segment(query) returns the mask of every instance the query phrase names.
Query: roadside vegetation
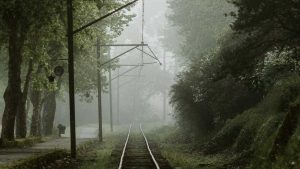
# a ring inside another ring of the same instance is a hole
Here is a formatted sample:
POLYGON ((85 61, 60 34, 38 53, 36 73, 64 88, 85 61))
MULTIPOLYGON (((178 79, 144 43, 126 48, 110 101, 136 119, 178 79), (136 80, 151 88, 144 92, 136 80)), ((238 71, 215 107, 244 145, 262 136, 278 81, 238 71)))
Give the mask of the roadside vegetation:
POLYGON ((72 160, 68 152, 60 150, 54 150, 51 152, 45 153, 42 155, 38 155, 40 156, 33 157, 23 160, 18 161, 8 165, 2 166, 0 166, 1 169, 39 169, 43 168, 56 169, 64 168, 65 169, 73 169, 76 165, 76 161, 72 160))
MULTIPOLYGON (((169 20, 171 24, 170 29, 177 29, 178 36, 185 40, 177 45, 176 51, 167 43, 166 46, 177 55, 177 62, 182 65, 182 70, 177 77, 177 83, 171 87, 171 104, 175 107, 174 117, 178 123, 173 127, 160 129, 161 134, 156 139, 160 142, 165 155, 174 166, 182 167, 187 169, 196 168, 224 169, 231 168, 264 169, 279 169, 300 168, 299 158, 300 150, 299 143, 300 129, 299 116, 300 104, 299 49, 299 1, 284 1, 278 0, 272 1, 262 0, 258 1, 240 0, 219 1, 215 0, 192 1, 176 0, 169 0, 170 9, 169 20)), ((166 42, 175 35, 168 34, 165 39, 166 42)))
POLYGON ((16 139, 13 141, 4 141, 0 144, 0 148, 23 148, 30 147, 38 143, 41 143, 45 141, 45 140, 40 137, 27 137, 29 138, 20 139, 16 139))
POLYGON ((120 155, 118 152, 115 152, 121 142, 120 140, 123 140, 120 135, 111 135, 104 139, 103 143, 95 142, 91 142, 91 144, 86 147, 83 151, 80 151, 79 162, 80 160, 80 165, 79 169, 95 169, 93 168, 102 169, 114 169, 118 168, 119 161, 120 155))
POLYGON ((114 169, 118 167, 119 160, 120 156, 119 149, 121 149, 123 145, 123 133, 117 132, 113 134, 106 135, 102 143, 97 140, 92 140, 85 143, 77 147, 77 159, 75 160, 70 157, 70 152, 63 150, 54 150, 49 152, 45 152, 41 154, 27 159, 16 161, 10 164, 4 166, 0 166, 0 169, 39 169, 43 168, 54 169, 92 169, 96 168, 101 169, 114 169))

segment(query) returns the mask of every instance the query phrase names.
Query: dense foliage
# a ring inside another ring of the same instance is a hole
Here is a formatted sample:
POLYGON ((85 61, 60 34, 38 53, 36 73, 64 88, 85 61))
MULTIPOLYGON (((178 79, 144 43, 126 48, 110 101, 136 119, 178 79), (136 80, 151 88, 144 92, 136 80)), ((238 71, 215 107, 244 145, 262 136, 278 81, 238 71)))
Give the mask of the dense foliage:
MULTIPOLYGON (((67 74, 67 65, 66 61, 67 51, 67 39, 66 35, 67 25, 66 1, 60 1, 53 2, 45 0, 41 1, 0 1, 0 23, 1 69, 4 68, 4 72, 1 71, 1 87, 7 85, 4 95, 5 106, 2 121, 2 127, 1 138, 4 140, 13 140, 15 136, 23 138, 27 135, 28 122, 30 122, 30 136, 50 135, 52 132, 56 108, 56 96, 66 88, 62 88, 67 81, 66 74, 60 77, 54 77, 54 68, 58 66, 62 66, 67 74), (8 80, 7 84, 2 81, 8 80), (32 114, 31 118, 27 117, 32 114)), ((120 33, 133 16, 127 13, 123 10, 102 22, 91 27, 76 35, 74 43, 75 54, 76 84, 76 92, 80 94, 93 91, 96 89, 97 76, 95 46, 94 46, 98 37, 102 43, 110 42, 120 33)), ((74 1, 74 27, 77 28, 104 15, 110 11, 119 7, 128 2, 127 0, 101 1, 95 1, 83 0, 81 1, 74 1)))
MULTIPOLYGON (((300 14, 299 1, 239 0, 231 0, 221 3, 217 0, 203 1, 193 1, 169 0, 171 13, 169 19, 184 41, 180 47, 183 52, 178 55, 189 61, 184 65, 186 69, 178 75, 176 84, 172 86, 171 101, 175 108, 175 117, 181 129, 189 140, 207 140, 201 150, 205 153, 217 153, 229 149, 235 152, 258 152, 265 143, 259 142, 258 137, 269 140, 267 153, 263 154, 268 160, 273 161, 282 155, 290 140, 297 130, 298 126, 298 113, 299 103, 297 99, 299 86, 298 81, 299 77, 294 75, 299 73, 299 34, 300 14), (231 26, 228 30, 222 31, 226 26, 231 26), (264 127, 271 127, 267 131, 263 131, 264 127), (207 20, 211 24, 202 24, 207 20), (217 20, 213 18, 218 14, 217 20), (216 30, 217 34, 211 31, 216 30), (263 117, 260 113, 265 113, 263 117)), ((261 161, 252 168, 258 168, 263 162, 261 161)))

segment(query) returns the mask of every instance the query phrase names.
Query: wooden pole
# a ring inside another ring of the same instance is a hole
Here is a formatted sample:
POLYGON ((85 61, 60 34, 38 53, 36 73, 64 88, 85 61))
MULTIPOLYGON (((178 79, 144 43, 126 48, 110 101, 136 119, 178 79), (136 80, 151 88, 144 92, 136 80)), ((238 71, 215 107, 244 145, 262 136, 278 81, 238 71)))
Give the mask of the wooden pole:
POLYGON ((101 69, 100 64, 101 60, 100 41, 98 37, 97 42, 97 76, 98 98, 98 119, 99 123, 98 132, 99 141, 102 142, 103 140, 102 117, 102 88, 101 73, 101 69))
POLYGON ((73 9, 72 0, 68 0, 67 3, 67 8, 68 28, 68 59, 69 79, 69 94, 70 114, 70 122, 71 148, 71 156, 72 158, 76 158, 76 133, 75 114, 75 96, 74 77, 74 67, 73 44, 73 9))

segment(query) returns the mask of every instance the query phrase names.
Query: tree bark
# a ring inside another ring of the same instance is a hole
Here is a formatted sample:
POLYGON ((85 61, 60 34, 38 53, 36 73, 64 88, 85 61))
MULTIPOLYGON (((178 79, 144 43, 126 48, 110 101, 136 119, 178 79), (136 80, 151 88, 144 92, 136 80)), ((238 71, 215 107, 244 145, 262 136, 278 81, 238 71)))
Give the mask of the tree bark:
POLYGON ((43 126, 43 134, 47 136, 51 135, 52 133, 53 125, 55 116, 56 108, 56 92, 54 91, 50 91, 50 92, 46 97, 45 103, 44 105, 42 122, 43 126))
POLYGON ((31 94, 31 100, 33 107, 33 112, 31 122, 30 136, 41 136, 41 113, 40 115, 41 106, 42 102, 41 104, 42 91, 35 89, 34 88, 31 94))
POLYGON ((18 21, 16 17, 12 17, 10 23, 9 41, 8 44, 9 48, 8 75, 8 85, 5 91, 4 95, 5 107, 2 120, 2 127, 1 138, 4 140, 14 140, 15 118, 18 110, 18 106, 21 101, 22 96, 21 85, 21 69, 22 57, 21 53, 24 40, 24 34, 18 32, 19 30, 18 21))
POLYGON ((43 134, 47 136, 52 135, 53 128, 54 124, 54 122, 56 111, 56 97, 58 94, 61 88, 62 80, 62 78, 59 78, 58 81, 57 85, 58 89, 55 91, 50 91, 50 92, 45 99, 45 103, 44 105, 42 121, 43 127, 43 134))
MULTIPOLYGON (((42 90, 35 88, 33 83, 32 87, 30 99, 33 107, 33 112, 31 120, 30 136, 41 136, 41 115, 42 97, 42 90)), ((40 74, 42 70, 42 66, 40 64, 37 69, 35 74, 38 75, 40 74)))
POLYGON ((33 62, 32 58, 29 62, 28 69, 24 85, 23 89, 23 93, 22 97, 21 102, 18 106, 18 110, 16 118, 16 137, 19 138, 25 138, 27 134, 27 127, 26 123, 27 117, 26 104, 27 99, 28 95, 29 86, 33 69, 33 62))

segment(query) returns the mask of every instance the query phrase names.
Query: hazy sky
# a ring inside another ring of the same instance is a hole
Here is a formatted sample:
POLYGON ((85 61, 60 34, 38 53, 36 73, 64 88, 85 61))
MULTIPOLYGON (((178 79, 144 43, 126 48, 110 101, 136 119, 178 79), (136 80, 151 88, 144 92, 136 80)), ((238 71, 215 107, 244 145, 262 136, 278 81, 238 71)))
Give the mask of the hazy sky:
MULTIPOLYGON (((165 14, 166 14, 167 5, 166 0, 145 0, 145 42, 149 43, 154 42, 158 40, 159 36, 158 34, 163 30, 164 25, 166 22, 165 14)), ((126 27, 122 34, 118 39, 119 42, 130 42, 128 41, 135 42, 141 42, 142 22, 142 1, 140 0, 132 10, 130 13, 133 13, 137 15, 129 25, 129 27, 126 27)))

